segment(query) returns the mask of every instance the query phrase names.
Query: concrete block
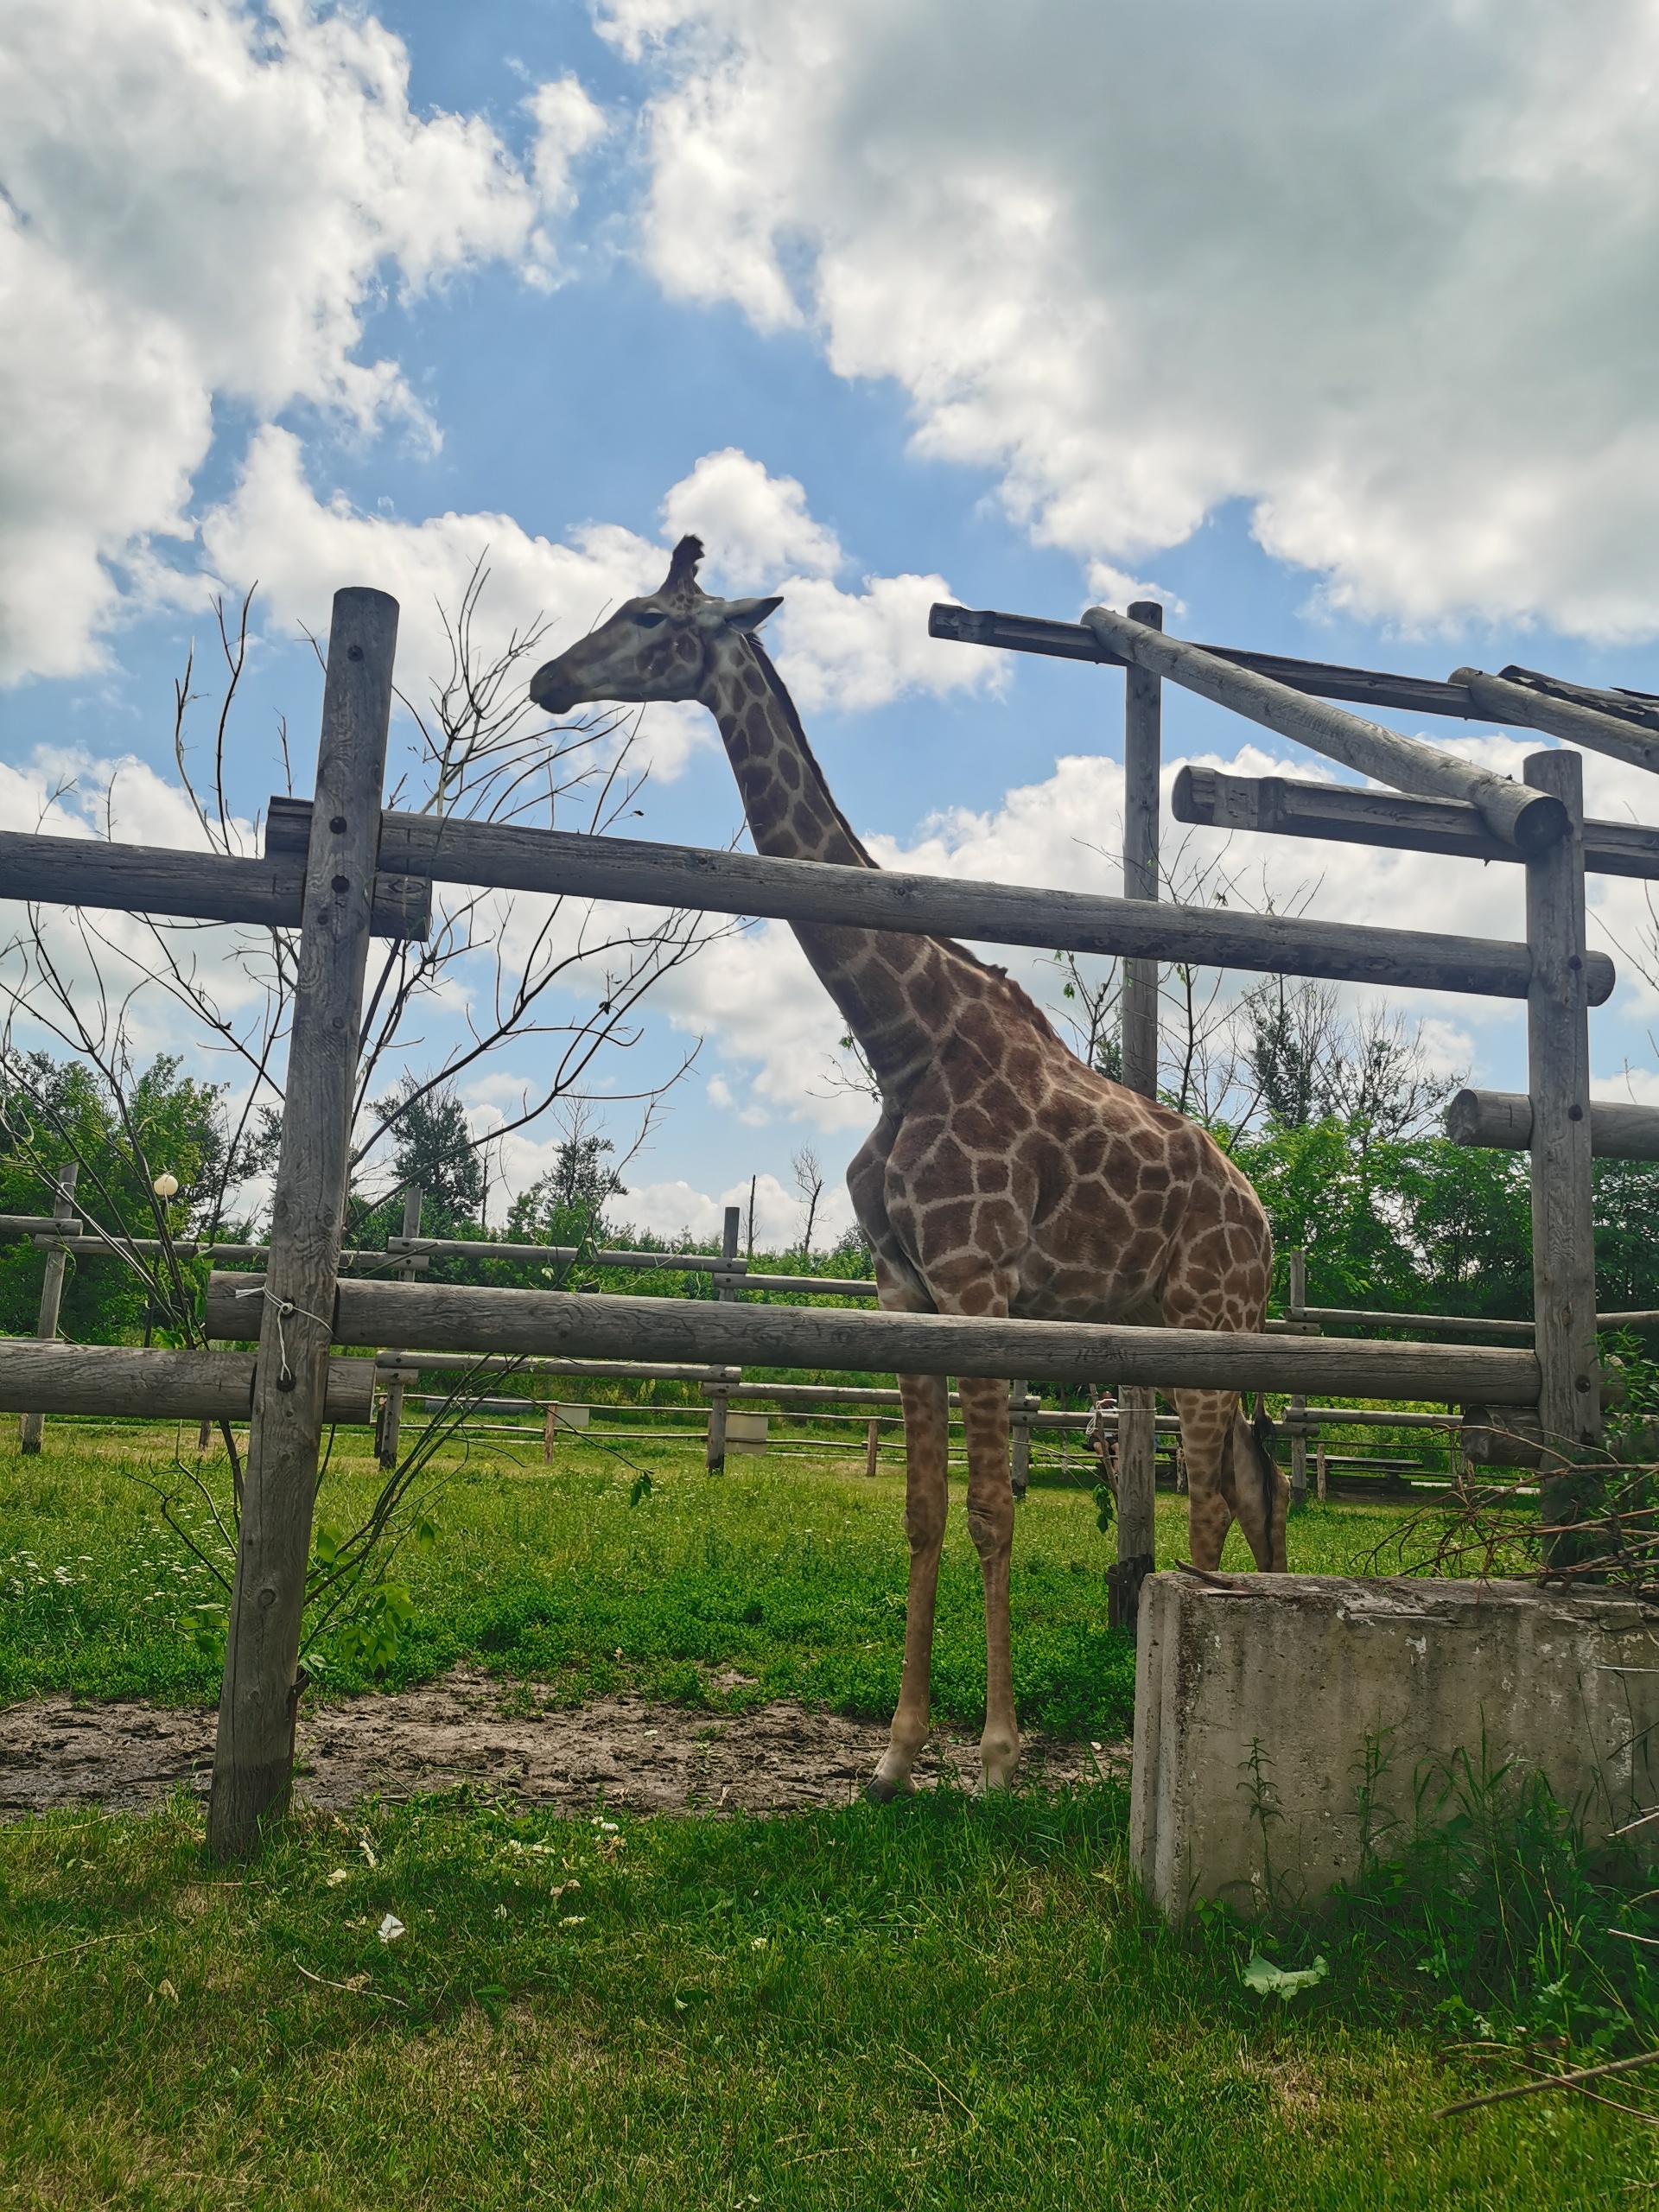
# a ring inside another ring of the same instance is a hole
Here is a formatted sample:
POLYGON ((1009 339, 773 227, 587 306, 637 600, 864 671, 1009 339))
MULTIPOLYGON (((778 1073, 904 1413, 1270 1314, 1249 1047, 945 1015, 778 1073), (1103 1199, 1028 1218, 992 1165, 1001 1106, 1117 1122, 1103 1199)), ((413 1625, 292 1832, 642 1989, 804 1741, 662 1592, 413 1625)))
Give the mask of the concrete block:
POLYGON ((728 1412, 726 1437, 728 1453, 761 1456, 767 1449, 769 1417, 766 1414, 732 1409, 728 1412))
POLYGON ((1245 1913, 1278 1904, 1315 1900, 1358 1872, 1362 1839, 1359 1793, 1370 1744, 1387 1761, 1373 1789, 1372 1844, 1386 1857, 1410 1837, 1418 1789, 1465 1751, 1479 1772, 1481 1760, 1541 1773, 1596 1839, 1659 1804, 1659 1612, 1615 1595, 1556 1594, 1522 1583, 1250 1574, 1208 1580, 1168 1572, 1147 1580, 1140 1599, 1131 1818, 1131 1856, 1147 1895, 1173 1919, 1198 1898, 1226 1900, 1245 1913))

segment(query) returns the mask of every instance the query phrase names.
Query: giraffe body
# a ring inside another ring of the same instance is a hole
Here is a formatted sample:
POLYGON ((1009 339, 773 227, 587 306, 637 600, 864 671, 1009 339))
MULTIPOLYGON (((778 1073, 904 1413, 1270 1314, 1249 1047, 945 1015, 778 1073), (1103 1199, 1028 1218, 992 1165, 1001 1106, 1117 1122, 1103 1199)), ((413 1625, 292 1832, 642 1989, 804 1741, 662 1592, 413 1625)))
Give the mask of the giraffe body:
MULTIPOLYGON (((891 932, 802 925, 795 935, 865 1052, 881 1091, 881 1117, 848 1170, 853 1206, 873 1249, 881 1305, 888 1310, 1255 1331, 1264 1317, 1273 1258, 1268 1224, 1250 1185, 1204 1131, 1170 1109, 1122 1088, 1077 1060, 1020 986, 953 942, 891 932)), ((852 867, 874 866, 836 807, 782 683, 753 632, 778 600, 720 601, 696 585, 699 542, 683 539, 661 591, 635 601, 535 676, 531 694, 554 713, 596 700, 699 699, 716 717, 758 851, 852 867)), ((912 1764, 927 1738, 934 1597, 946 1515, 947 1398, 943 1378, 902 1376, 911 1567, 903 1683, 889 1745, 870 1788, 878 1798, 910 1788, 912 1764)), ((981 1560, 986 1602, 988 1692, 982 1760, 987 1787, 1008 1782, 1019 1758, 1007 1624, 1013 1516, 1006 1382, 958 1378, 969 1465, 968 1523, 981 1560)), ((1287 1484, 1255 1445, 1233 1393, 1179 1391, 1193 1563, 1213 1570, 1236 1516, 1262 1569, 1283 1571, 1287 1484)))

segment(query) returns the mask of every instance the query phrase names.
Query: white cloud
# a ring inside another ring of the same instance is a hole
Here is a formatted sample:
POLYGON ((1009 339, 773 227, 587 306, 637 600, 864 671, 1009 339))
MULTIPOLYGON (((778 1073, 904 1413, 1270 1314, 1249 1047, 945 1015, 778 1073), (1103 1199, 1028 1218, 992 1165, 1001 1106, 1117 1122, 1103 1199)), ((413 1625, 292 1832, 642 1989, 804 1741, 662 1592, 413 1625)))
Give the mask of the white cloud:
POLYGON ((668 492, 662 508, 667 535, 674 540, 690 531, 703 539, 708 556, 703 578, 706 587, 733 595, 773 590, 779 573, 830 575, 842 565, 843 555, 836 534, 814 520, 807 510, 804 489, 796 479, 771 477, 762 464, 736 448, 728 448, 699 458, 690 475, 668 492))
MULTIPOLYGON (((331 594, 343 584, 372 582, 400 600, 399 671, 405 690, 448 671, 450 654, 438 607, 455 608, 475 564, 486 556, 491 576, 478 634, 487 642, 548 615, 550 655, 594 625, 621 600, 657 588, 667 568, 668 549, 613 524, 587 523, 564 544, 530 535, 509 514, 451 512, 413 523, 355 509, 341 497, 320 500, 307 478, 303 448, 291 430, 269 425, 254 436, 236 492, 203 518, 200 539, 212 572, 234 586, 259 580, 264 606, 276 622, 326 630, 331 594)), ((823 575, 779 575, 809 553, 821 561, 836 542, 806 512, 802 486, 730 450, 707 457, 663 501, 672 536, 695 514, 709 527, 710 563, 730 557, 785 593, 785 604, 767 629, 779 664, 804 711, 881 705, 911 689, 939 694, 996 683, 1003 657, 926 639, 927 605, 952 594, 943 576, 867 577, 862 593, 844 593, 823 575)), ((652 708, 643 749, 660 780, 677 775, 695 747, 714 742, 714 725, 701 708, 652 708)), ((156 590, 198 594, 201 579, 157 578, 156 590)))
POLYGON ((540 88, 530 103, 538 127, 531 181, 481 117, 411 111, 404 48, 372 16, 279 0, 259 10, 231 0, 6 0, 0 70, 0 676, 72 673, 96 662, 98 632, 118 611, 121 566, 144 568, 152 539, 188 537, 191 483, 211 444, 216 400, 265 418, 301 403, 365 427, 399 416, 432 435, 395 361, 358 358, 365 315, 389 281, 412 295, 474 263, 504 257, 545 280, 553 256, 545 223, 569 205, 571 162, 599 131, 599 114, 569 80, 540 88))
POLYGON ((1224 501, 1247 501, 1263 544, 1323 578, 1331 601, 1409 624, 1537 617, 1597 637, 1648 636, 1659 628, 1659 393, 1651 374, 1659 311, 1649 276, 1659 245, 1659 137, 1653 118, 1659 15, 1651 0, 1414 0, 1367 11, 1287 0, 1268 10, 1195 0, 1175 10, 1077 0, 965 0, 944 18, 924 0, 824 0, 807 10, 751 0, 608 0, 601 29, 648 73, 646 251, 662 284, 679 297, 735 302, 760 328, 810 327, 842 376, 894 378, 912 399, 922 451, 996 469, 1007 507, 1041 540, 1125 569, 1184 538, 1224 501))

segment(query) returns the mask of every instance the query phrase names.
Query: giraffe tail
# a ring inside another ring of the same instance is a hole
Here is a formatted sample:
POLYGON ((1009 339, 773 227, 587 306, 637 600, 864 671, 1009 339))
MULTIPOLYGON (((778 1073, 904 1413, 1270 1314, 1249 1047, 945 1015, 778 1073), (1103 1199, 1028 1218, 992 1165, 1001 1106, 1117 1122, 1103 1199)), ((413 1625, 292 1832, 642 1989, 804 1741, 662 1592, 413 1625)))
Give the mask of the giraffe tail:
MULTIPOLYGON (((1243 1403, 1239 1407, 1235 1432, 1241 1445, 1247 1446, 1262 1486, 1263 1509, 1267 1525, 1271 1529, 1276 1500, 1278 1473, 1274 1448, 1278 1429, 1266 1411, 1264 1393, 1256 1393, 1254 1415, 1247 1426, 1244 1421, 1243 1403)), ((1244 1471, 1236 1464, 1236 1478, 1244 1471)))

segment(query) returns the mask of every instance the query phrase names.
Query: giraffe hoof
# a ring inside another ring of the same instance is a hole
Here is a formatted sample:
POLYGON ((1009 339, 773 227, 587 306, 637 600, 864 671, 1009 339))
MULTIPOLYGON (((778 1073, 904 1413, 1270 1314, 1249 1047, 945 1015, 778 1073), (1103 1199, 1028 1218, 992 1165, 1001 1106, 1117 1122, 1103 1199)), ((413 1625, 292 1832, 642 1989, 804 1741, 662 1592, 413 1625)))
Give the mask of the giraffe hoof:
POLYGON ((875 1805, 884 1805, 914 1794, 916 1790, 915 1782, 908 1775, 899 1780, 887 1779, 879 1772, 867 1784, 863 1793, 866 1802, 875 1805))

